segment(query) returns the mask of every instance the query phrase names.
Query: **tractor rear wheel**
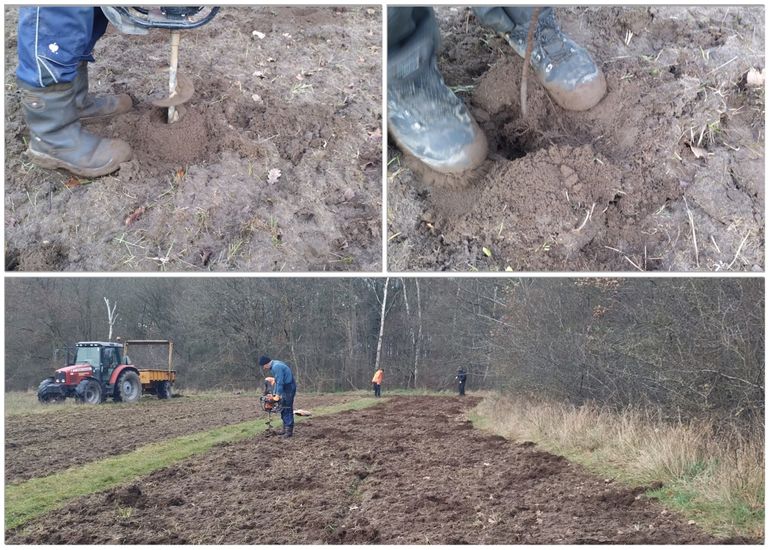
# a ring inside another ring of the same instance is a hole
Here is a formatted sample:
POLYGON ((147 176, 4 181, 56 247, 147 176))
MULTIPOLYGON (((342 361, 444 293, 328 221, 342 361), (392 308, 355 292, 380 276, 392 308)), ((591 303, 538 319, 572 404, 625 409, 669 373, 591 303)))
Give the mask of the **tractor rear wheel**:
POLYGON ((122 402, 131 403, 137 402, 141 398, 142 392, 142 388, 139 376, 133 371, 127 371, 121 375, 118 381, 118 394, 122 402))
POLYGON ((94 405, 100 404, 103 400, 102 386, 95 379, 87 379, 80 382, 76 388, 76 395, 79 402, 94 405))
POLYGON ((171 397, 171 383, 168 381, 163 381, 158 384, 157 389, 157 395, 159 399, 167 399, 171 397))

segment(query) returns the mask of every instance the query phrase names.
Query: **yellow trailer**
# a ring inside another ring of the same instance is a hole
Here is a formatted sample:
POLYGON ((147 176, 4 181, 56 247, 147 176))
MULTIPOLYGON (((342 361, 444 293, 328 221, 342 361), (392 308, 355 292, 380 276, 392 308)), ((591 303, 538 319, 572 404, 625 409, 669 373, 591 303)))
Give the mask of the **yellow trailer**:
POLYGON ((137 369, 142 387, 142 392, 156 395, 161 398, 166 398, 171 396, 171 385, 175 382, 176 376, 176 372, 173 368, 173 342, 169 340, 131 340, 124 342, 123 354, 127 358, 130 347, 157 345, 168 346, 168 369, 137 369))

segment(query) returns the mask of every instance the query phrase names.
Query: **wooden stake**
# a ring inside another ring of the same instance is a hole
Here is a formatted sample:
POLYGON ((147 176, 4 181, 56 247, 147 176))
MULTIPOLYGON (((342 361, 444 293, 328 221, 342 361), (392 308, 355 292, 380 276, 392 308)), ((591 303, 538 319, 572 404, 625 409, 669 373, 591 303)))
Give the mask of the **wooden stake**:
POLYGON ((533 45, 535 30, 536 29, 541 8, 537 7, 533 9, 529 24, 526 49, 524 59, 524 63, 522 71, 522 76, 520 90, 520 94, 521 112, 523 117, 527 117, 527 82, 531 56, 533 45))
MULTIPOLYGON (((180 31, 176 30, 177 31, 171 31, 171 53, 169 67, 169 97, 173 97, 176 93, 177 81, 178 54, 180 39, 180 31)), ((177 121, 179 117, 174 105, 168 108, 168 123, 172 123, 177 121)))

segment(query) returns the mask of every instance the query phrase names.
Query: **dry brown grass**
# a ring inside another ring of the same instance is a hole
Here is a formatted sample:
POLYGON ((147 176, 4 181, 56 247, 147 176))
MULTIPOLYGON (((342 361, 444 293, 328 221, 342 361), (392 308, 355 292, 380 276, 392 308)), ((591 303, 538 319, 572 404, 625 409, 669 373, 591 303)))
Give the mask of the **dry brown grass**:
POLYGON ((677 423, 664 422, 659 416, 631 409, 619 412, 591 404, 580 406, 529 399, 516 399, 498 396, 485 399, 476 410, 484 427, 512 439, 534 441, 544 448, 580 463, 602 475, 610 475, 631 484, 648 484, 659 480, 665 487, 653 494, 666 503, 699 520, 701 524, 718 534, 762 537, 764 532, 764 441, 761 433, 755 437, 715 435, 712 426, 705 422, 677 423))

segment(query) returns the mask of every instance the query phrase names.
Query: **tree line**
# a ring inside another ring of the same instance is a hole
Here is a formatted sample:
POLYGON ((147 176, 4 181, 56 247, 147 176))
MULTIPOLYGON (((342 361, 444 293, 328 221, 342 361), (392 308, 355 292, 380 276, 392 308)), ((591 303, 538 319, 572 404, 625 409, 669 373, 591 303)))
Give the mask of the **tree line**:
POLYGON ((385 388, 452 389, 457 368, 463 366, 469 373, 468 388, 544 395, 577 403, 593 401, 614 407, 653 406, 672 418, 691 418, 706 415, 731 424, 761 424, 764 414, 764 286, 761 279, 743 278, 516 278, 13 278, 6 280, 5 390, 27 390, 66 362, 67 348, 77 341, 105 340, 111 335, 125 339, 172 339, 174 343, 179 388, 257 389, 262 376, 255 362, 262 353, 288 362, 295 370, 301 390, 322 392, 367 388, 377 362, 385 369, 385 388))

